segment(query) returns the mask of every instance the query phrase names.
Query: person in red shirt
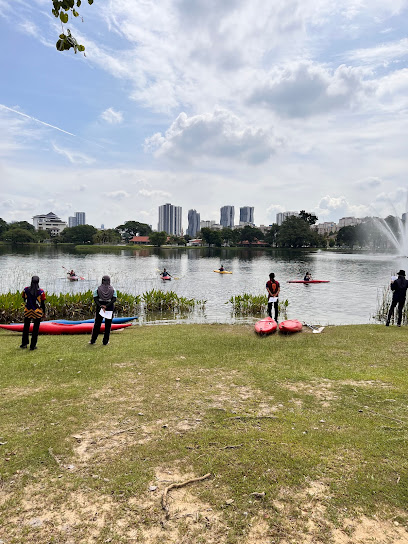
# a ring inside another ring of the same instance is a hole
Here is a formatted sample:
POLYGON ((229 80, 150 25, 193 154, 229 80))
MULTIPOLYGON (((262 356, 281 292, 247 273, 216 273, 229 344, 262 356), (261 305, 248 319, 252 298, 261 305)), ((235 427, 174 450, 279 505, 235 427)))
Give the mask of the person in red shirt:
POLYGON ((275 278, 275 274, 270 272, 269 276, 270 280, 266 283, 266 287, 268 294, 268 314, 272 319, 272 305, 274 308, 274 317, 275 321, 278 321, 278 311, 279 313, 278 304, 278 299, 280 290, 280 286, 279 282, 275 278))

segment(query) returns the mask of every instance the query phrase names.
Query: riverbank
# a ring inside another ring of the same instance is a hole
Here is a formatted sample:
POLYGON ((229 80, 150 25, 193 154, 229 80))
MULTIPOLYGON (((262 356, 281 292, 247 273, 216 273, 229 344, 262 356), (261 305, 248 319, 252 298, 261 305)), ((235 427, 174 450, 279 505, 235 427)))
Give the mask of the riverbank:
POLYGON ((331 327, 318 336, 306 331, 294 336, 255 337, 252 326, 211 325, 167 327, 134 327, 112 335, 108 347, 87 345, 87 336, 40 337, 37 352, 19 350, 19 334, 0 332, 2 394, 0 538, 6 542, 145 542, 149 544, 184 541, 194 544, 203 542, 261 544, 273 542, 328 543, 369 542, 373 541, 406 542, 408 484, 406 455, 407 397, 408 392, 406 328, 370 325, 331 327), (165 491, 174 482, 181 483, 210 474, 207 478, 165 491))

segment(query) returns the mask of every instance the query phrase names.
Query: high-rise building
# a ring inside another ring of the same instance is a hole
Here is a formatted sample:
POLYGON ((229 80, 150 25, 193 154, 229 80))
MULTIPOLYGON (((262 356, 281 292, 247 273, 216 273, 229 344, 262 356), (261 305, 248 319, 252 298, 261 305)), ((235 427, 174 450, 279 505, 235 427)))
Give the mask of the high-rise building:
POLYGON ((222 227, 226 227, 233 228, 234 226, 234 219, 235 213, 234 206, 227 206, 229 205, 221 207, 220 212, 220 223, 222 227))
POLYGON ((293 216, 298 217, 300 213, 296 212, 288 211, 287 212, 283 212, 277 213, 276 218, 276 222, 278 226, 282 225, 283 222, 289 217, 293 216))
POLYGON ((165 205, 159 206, 159 212, 158 231, 163 231, 173 235, 180 236, 182 232, 182 208, 178 206, 171 205, 170 203, 166 203, 165 205))
POLYGON ((245 206, 240 208, 240 223, 254 224, 254 207, 245 206))
POLYGON ((188 212, 188 223, 187 234, 192 237, 195 237, 200 230, 200 215, 196 210, 192 209, 191 208, 188 212))
POLYGON ((75 216, 72 216, 68 217, 68 226, 69 228, 76 227, 77 225, 77 220, 75 216))
POLYGON ((76 212, 75 214, 76 222, 76 226, 81 225, 85 225, 86 223, 85 212, 76 212))

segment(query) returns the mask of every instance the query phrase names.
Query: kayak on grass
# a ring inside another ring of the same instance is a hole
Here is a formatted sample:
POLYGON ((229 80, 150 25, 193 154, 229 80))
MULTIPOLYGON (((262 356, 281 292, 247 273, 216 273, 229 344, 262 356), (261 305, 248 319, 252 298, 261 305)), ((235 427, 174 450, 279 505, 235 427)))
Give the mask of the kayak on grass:
POLYGON ((302 324, 300 321, 296 320, 288 320, 284 321, 279 324, 279 328, 280 332, 287 333, 291 333, 298 332, 302 330, 302 324))
MULTIPOLYGON (((93 323, 94 323, 94 319, 92 318, 93 319, 81 320, 66 320, 62 319, 58 320, 54 320, 44 321, 45 322, 57 323, 62 324, 68 324, 68 325, 72 324, 93 323)), ((115 317, 112 319, 112 323, 115 324, 122 323, 126 323, 130 321, 138 319, 138 316, 135 316, 131 317, 115 317)), ((103 322, 105 321, 104 319, 103 322)))
POLYGON ((329 280, 291 280, 286 283, 298 283, 305 284, 324 283, 328 283, 331 281, 329 280))
MULTIPOLYGON (((48 322, 40 322, 39 334, 59 335, 62 334, 91 334, 94 324, 92 323, 70 324, 64 324, 48 322)), ((21 333, 23 330, 23 324, 11 324, 7 325, 0 325, 0 328, 21 333)), ((111 324, 111 331, 119 330, 131 326, 133 323, 125 323, 121 324, 111 324)), ((105 325, 102 322, 100 332, 104 333, 105 325)), ((30 333, 33 328, 33 322, 30 325, 30 333)))
POLYGON ((269 334, 273 332, 277 329, 277 324, 275 320, 270 317, 267 317, 257 322, 254 327, 257 334, 264 335, 269 334))
POLYGON ((221 274, 232 274, 232 272, 230 271, 222 270, 224 271, 218 270, 214 270, 214 272, 221 274))

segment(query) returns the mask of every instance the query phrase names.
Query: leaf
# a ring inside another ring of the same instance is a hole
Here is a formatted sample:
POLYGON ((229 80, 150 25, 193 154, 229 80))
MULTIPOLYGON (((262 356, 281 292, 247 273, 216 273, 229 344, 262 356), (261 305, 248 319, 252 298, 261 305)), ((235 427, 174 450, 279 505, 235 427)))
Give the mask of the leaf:
POLYGON ((79 15, 79 13, 73 9, 73 13, 74 17, 78 17, 79 15))
POLYGON ((85 47, 82 45, 78 45, 78 51, 82 52, 85 51, 85 47))
POLYGON ((79 8, 81 5, 81 0, 77 0, 77 7, 79 8))
POLYGON ((93 0, 88 0, 88 4, 91 5, 93 4, 93 0))
POLYGON ((60 19, 62 22, 63 23, 67 23, 69 18, 67 13, 61 12, 60 15, 60 19))

